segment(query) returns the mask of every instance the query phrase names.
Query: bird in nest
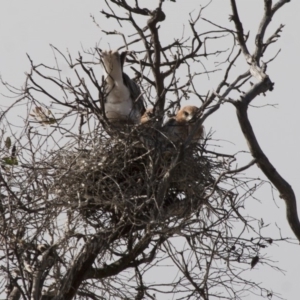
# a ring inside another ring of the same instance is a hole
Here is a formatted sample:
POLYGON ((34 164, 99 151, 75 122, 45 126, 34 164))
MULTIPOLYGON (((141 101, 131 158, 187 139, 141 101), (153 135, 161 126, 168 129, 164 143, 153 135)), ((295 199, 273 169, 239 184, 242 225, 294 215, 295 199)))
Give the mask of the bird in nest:
POLYGON ((140 120, 145 111, 144 101, 141 90, 137 83, 131 79, 129 77, 123 70, 124 65, 128 51, 119 53, 116 49, 115 51, 110 50, 108 51, 101 51, 101 59, 105 84, 105 97, 104 102, 105 114, 108 120, 112 123, 119 123, 136 124, 140 123, 140 120))
POLYGON ((173 142, 184 141, 193 132, 192 142, 199 142, 203 138, 204 134, 204 126, 196 124, 196 122, 199 118, 199 107, 189 105, 183 107, 178 111, 174 117, 169 118, 163 127, 163 131, 165 132, 167 137, 173 142))

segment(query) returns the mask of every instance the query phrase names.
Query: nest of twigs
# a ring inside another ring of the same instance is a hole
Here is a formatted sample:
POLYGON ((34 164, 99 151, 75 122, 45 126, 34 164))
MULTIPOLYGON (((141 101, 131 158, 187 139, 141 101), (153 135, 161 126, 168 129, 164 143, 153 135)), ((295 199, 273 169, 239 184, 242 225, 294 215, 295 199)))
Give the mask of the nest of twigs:
POLYGON ((147 223, 155 218, 183 218, 201 209, 215 180, 212 174, 216 166, 215 162, 209 157, 205 155, 205 145, 197 143, 183 147, 182 143, 174 144, 161 134, 156 130, 149 133, 149 129, 139 127, 131 129, 127 132, 119 133, 112 136, 104 135, 95 142, 95 138, 82 142, 80 147, 59 151, 52 161, 56 170, 54 188, 56 196, 61 205, 71 208, 76 211, 89 222, 94 225, 108 226, 122 222, 133 224, 137 226, 147 223))

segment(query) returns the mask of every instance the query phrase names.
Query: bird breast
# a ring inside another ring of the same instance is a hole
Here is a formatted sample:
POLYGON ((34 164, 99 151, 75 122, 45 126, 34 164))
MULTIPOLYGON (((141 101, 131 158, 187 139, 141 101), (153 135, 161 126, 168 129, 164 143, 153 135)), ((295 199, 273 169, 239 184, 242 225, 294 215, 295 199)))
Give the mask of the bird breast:
POLYGON ((115 119, 122 118, 120 119, 128 118, 133 108, 132 105, 132 101, 128 90, 124 85, 120 87, 115 86, 108 94, 106 98, 105 106, 105 110, 106 116, 109 119, 115 119))

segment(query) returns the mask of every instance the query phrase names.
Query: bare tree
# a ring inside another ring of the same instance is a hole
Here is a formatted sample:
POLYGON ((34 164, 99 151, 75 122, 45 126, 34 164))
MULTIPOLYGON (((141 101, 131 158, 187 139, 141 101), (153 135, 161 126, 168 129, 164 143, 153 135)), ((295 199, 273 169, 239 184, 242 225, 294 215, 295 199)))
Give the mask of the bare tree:
POLYGON ((2 82, 18 99, 1 116, 2 123, 0 184, 2 293, 7 292, 7 299, 162 299, 163 295, 177 299, 238 299, 250 293, 269 299, 277 295, 245 276, 248 270, 263 263, 277 269, 263 254, 264 249, 286 239, 282 237, 271 237, 264 234, 265 223, 244 213, 243 206, 265 182, 260 179, 246 177, 245 171, 257 164, 286 203, 287 221, 300 242, 300 229, 294 192, 288 183, 280 176, 259 145, 247 114, 248 107, 258 95, 272 91, 274 85, 266 70, 275 57, 263 62, 261 57, 268 58, 268 47, 277 41, 282 30, 282 24, 271 36, 264 36, 273 17, 288 0, 263 0, 263 14, 256 35, 253 54, 249 50, 248 35, 244 31, 235 0, 230 1, 232 13, 228 27, 222 26, 213 20, 204 19, 206 6, 190 14, 189 33, 181 37, 174 37, 174 42, 164 45, 159 32, 167 14, 160 0, 155 10, 140 6, 139 1, 105 0, 106 6, 101 15, 115 20, 118 31, 101 31, 109 36, 120 35, 124 42, 119 50, 135 50, 127 59, 148 105, 153 106, 153 114, 146 124, 115 126, 108 121, 104 113, 105 85, 100 69, 101 52, 99 48, 83 51, 76 59, 54 47, 56 67, 36 64, 30 56, 31 69, 21 90, 2 82), (215 150, 217 143, 209 131, 200 143, 195 143, 193 136, 206 120, 227 102, 236 110, 240 127, 248 143, 252 158, 241 167, 237 153, 222 153, 215 150), (185 140, 171 141, 163 129, 164 120, 171 117, 187 98, 198 102, 199 111, 191 132, 185 140), (225 58, 218 66, 225 74, 213 92, 198 84, 200 75, 216 72, 216 68, 206 68, 201 59, 214 62, 217 56, 225 58), (21 129, 14 125, 14 109, 23 104, 25 126, 21 129), (58 65, 62 59, 74 71, 71 77, 64 79, 58 65), (165 271, 167 264, 173 275, 153 280, 152 274, 165 271), (215 49, 211 41, 231 44, 229 50, 215 49), (235 65, 247 63, 244 73, 236 74, 235 65), (207 22, 212 29, 201 32, 200 22, 207 22), (124 23, 132 25, 130 31, 122 32, 124 23))

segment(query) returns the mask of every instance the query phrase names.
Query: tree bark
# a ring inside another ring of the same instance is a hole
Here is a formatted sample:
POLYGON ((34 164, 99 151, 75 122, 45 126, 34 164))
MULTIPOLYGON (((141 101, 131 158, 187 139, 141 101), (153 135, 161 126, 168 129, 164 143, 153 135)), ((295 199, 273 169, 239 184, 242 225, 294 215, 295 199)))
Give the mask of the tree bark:
POLYGON ((280 198, 284 199, 286 206, 286 214, 289 225, 299 241, 300 241, 300 225, 297 211, 297 207, 296 198, 293 190, 289 183, 280 175, 264 153, 260 147, 252 128, 251 124, 249 120, 247 112, 248 108, 248 103, 241 101, 237 101, 235 105, 236 107, 237 116, 240 126, 245 137, 247 141, 249 149, 252 155, 256 160, 258 166, 275 187, 276 187, 280 194, 280 198))

